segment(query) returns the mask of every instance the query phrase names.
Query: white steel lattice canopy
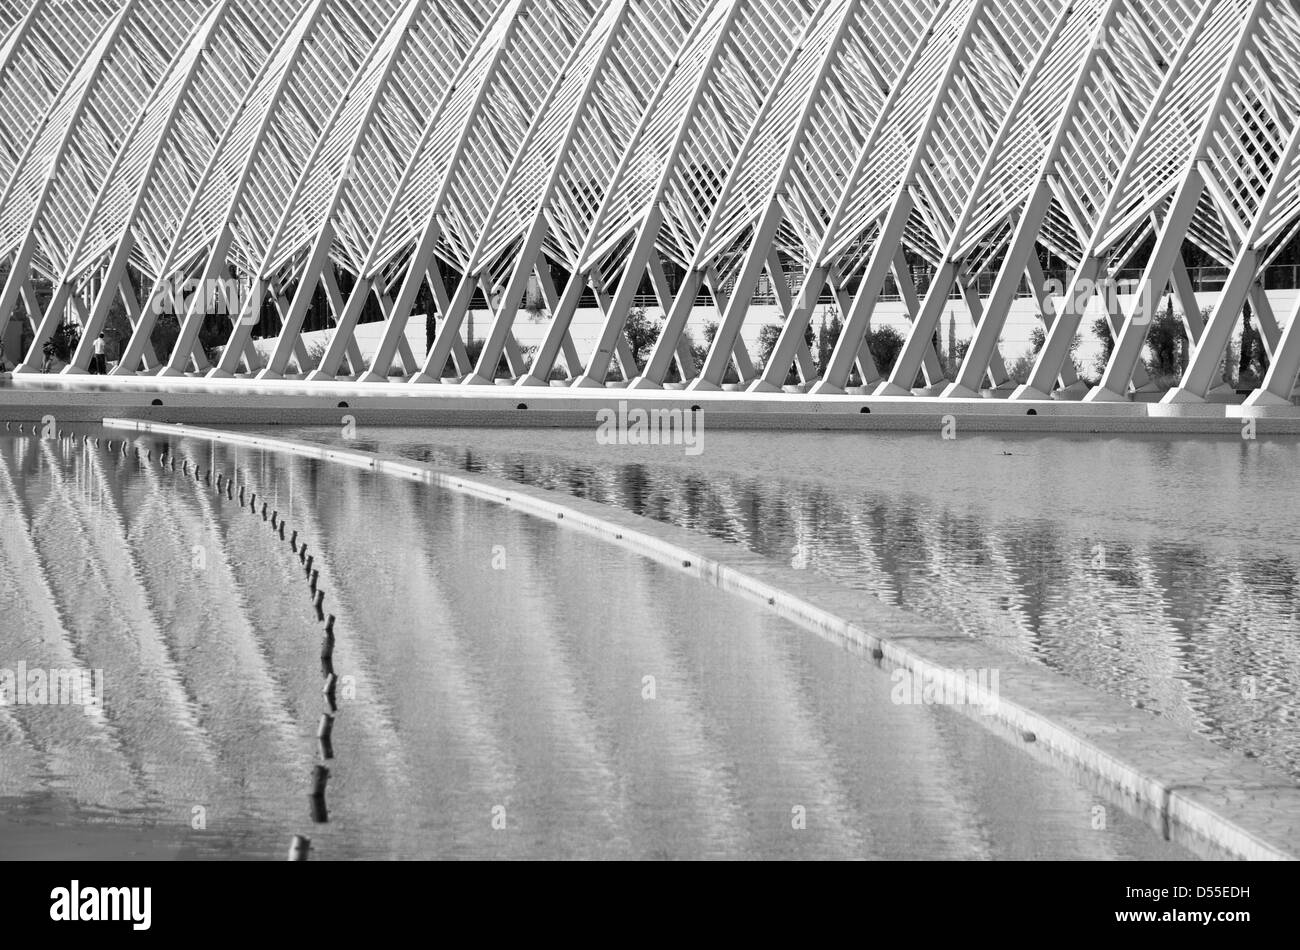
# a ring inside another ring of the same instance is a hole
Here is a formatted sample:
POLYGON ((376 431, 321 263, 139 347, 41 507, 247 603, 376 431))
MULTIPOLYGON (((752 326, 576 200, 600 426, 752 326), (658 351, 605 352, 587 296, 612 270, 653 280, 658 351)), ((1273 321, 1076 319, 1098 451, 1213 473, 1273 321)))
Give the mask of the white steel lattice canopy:
POLYGON ((46 345, 72 323, 80 337, 63 372, 87 372, 97 335, 112 324, 122 336, 116 374, 347 378, 372 382, 604 386, 718 388, 731 379, 754 391, 911 393, 918 378, 936 395, 968 397, 987 387, 1039 399, 1060 388, 1092 400, 1122 399, 1148 382, 1142 357, 1155 303, 1172 293, 1188 338, 1187 366, 1167 401, 1205 400, 1243 312, 1257 320, 1270 365, 1251 401, 1288 402, 1300 368, 1300 321, 1270 308, 1262 273, 1300 232, 1300 5, 1283 0, 0 0, 0 337, 22 340, 18 373, 40 371, 46 345), (1099 384, 1088 392, 1068 354, 1087 301, 1122 269, 1142 275, 1126 295, 1101 300, 1115 342, 1099 384), (998 346, 1015 300, 1027 291, 1043 334, 1026 383, 1014 387, 998 346), (898 353, 873 352, 872 315, 886 293, 901 300, 911 324, 898 353), (936 336, 954 297, 964 302, 971 340, 961 360, 942 361, 936 336), (1204 316, 1185 262, 1189 253, 1222 266, 1228 277, 1204 316), (835 343, 817 359, 807 343, 816 305, 825 300, 845 318, 835 343), (742 334, 774 310, 780 329, 759 361, 742 334), (407 342, 412 315, 434 312, 425 352, 407 342), (578 311, 597 313, 595 337, 580 348, 573 330, 578 311), (522 309, 544 325, 535 348, 518 343, 522 309), (649 299, 664 318, 648 342, 637 310, 649 299), (689 334, 703 306, 714 324, 702 349, 689 334), (486 334, 466 337, 467 316, 487 310, 486 334), (368 323, 381 323, 366 354, 358 341, 368 323), (327 343, 308 349, 303 334, 324 327, 327 343), (772 293, 760 318, 754 300, 760 285, 772 293), (1068 276, 1054 295, 1046 264, 1068 276))

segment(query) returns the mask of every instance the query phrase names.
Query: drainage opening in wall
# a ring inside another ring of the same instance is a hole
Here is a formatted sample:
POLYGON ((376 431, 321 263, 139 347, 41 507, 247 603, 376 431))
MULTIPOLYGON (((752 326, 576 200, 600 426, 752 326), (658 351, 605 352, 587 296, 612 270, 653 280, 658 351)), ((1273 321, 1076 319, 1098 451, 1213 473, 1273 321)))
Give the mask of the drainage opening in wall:
POLYGON ((519 410, 527 410, 528 408, 527 403, 519 403, 516 408, 519 410))
POLYGON ((863 406, 859 409, 860 414, 870 414, 872 410, 868 407, 863 406))
POLYGON ((154 398, 151 403, 152 406, 160 407, 164 405, 162 400, 158 398, 154 398))
POLYGON ((338 408, 350 408, 348 402, 344 401, 340 401, 338 404, 338 408))
POLYGON ((1027 415, 1032 416, 1037 415, 1037 410, 1033 408, 1027 409, 1027 415))

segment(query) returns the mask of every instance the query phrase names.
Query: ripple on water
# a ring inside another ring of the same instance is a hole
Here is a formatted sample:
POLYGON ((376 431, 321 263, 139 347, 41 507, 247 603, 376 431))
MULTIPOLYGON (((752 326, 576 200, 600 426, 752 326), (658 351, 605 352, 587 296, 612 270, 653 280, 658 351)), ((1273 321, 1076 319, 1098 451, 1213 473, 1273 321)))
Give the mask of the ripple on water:
MULTIPOLYGON (((686 457, 680 447, 600 446, 588 430, 377 429, 360 446, 504 478, 617 506, 738 544, 786 563, 798 564, 1044 665, 1168 717, 1220 744, 1300 777, 1300 509, 1293 503, 1300 476, 1300 440, 1287 436, 1246 441, 1231 438, 970 436, 951 441, 914 433, 707 432, 702 455, 686 457)), ((303 429, 281 435, 337 443, 337 429, 303 429)))
MULTIPOLYGON (((52 452, 23 439, 0 441, 0 513, 12 521, 0 535, 0 604, 17 623, 0 632, 0 655, 104 664, 108 672, 107 723, 93 726, 77 711, 20 707, 0 709, 0 746, 5 840, 49 854, 72 841, 111 853, 283 857, 290 835, 307 832, 319 857, 1088 857, 1184 857, 1145 828, 1114 815, 1105 836, 1091 831, 1092 795, 949 709, 894 704, 883 672, 759 609, 582 535, 467 497, 302 459, 180 441, 169 448, 237 477, 275 507, 313 551, 338 635, 333 663, 341 677, 325 826, 310 824, 306 796, 321 711, 320 631, 299 560, 263 519, 189 478, 96 454, 52 452), (14 630, 44 631, 51 653, 14 630), (204 808, 206 828, 191 826, 194 806, 204 808)), ((754 546, 791 545, 790 526, 832 537, 809 500, 779 495, 757 501, 725 482, 693 482, 687 498, 649 474, 635 490, 639 505, 668 517, 689 516, 754 546), (771 503, 785 513, 768 523, 762 505, 771 503)), ((573 479, 576 488, 609 498, 607 469, 591 464, 573 479)), ((898 573, 893 560, 862 560, 882 582, 898 573)), ((973 546, 979 530, 958 519, 949 530, 973 546)), ((1003 555, 985 544, 970 564, 998 565, 1003 555)), ((905 535, 926 540, 935 529, 916 516, 905 535)), ((529 478, 532 462, 512 461, 514 477, 529 478)), ((861 538, 841 524, 835 545, 861 538)), ((900 599, 916 596, 911 582, 898 585, 900 599)), ((814 547, 813 562, 835 549, 814 547)))

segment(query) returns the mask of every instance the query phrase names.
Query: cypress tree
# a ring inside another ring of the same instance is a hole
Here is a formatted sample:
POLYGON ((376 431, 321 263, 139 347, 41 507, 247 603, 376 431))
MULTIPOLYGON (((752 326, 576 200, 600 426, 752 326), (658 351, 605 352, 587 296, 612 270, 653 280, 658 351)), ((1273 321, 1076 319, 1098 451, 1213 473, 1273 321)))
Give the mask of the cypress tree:
POLYGON ((1250 374, 1253 361, 1253 337, 1251 323, 1251 315, 1248 303, 1243 310, 1238 372, 1238 380, 1250 374))

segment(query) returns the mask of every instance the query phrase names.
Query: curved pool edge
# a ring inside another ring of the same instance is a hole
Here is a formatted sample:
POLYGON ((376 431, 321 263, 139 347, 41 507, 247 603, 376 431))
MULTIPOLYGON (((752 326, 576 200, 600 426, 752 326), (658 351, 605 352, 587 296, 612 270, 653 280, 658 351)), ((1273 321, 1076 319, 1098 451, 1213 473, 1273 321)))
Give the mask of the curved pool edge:
POLYGON ((950 671, 997 670, 996 690, 973 689, 954 708, 1039 759, 1052 763, 1176 843, 1205 856, 1245 859, 1295 859, 1300 856, 1300 790, 1295 783, 1156 716, 1048 670, 1010 657, 991 645, 950 631, 863 593, 843 588, 810 572, 798 571, 729 543, 593 502, 482 475, 471 476, 393 456, 214 429, 127 419, 103 419, 106 428, 235 444, 360 468, 469 495, 600 538, 732 594, 767 606, 774 614, 881 664, 929 683, 950 671))

